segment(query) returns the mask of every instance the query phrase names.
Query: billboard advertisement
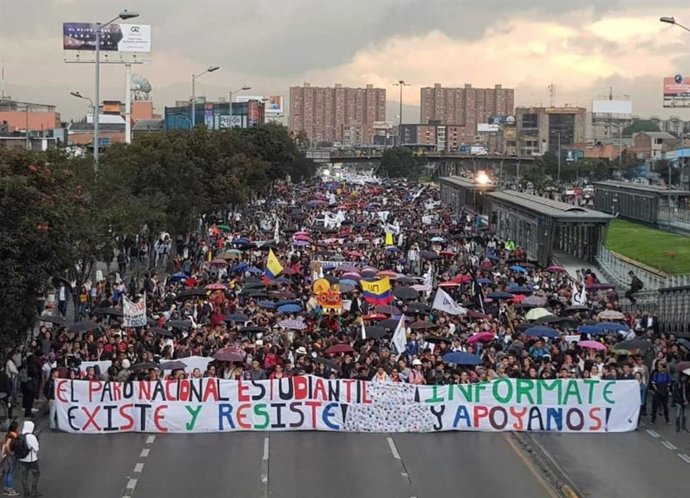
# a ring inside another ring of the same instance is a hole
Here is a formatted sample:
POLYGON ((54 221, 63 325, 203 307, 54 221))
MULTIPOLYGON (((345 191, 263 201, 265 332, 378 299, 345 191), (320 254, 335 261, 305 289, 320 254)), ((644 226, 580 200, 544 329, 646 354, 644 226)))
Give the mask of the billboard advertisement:
POLYGON ((664 78, 663 95, 663 107, 690 107, 690 80, 687 80, 681 73, 674 76, 664 78))
POLYGON ((265 108, 265 113, 268 115, 280 115, 284 114, 284 110, 283 95, 277 96, 271 96, 267 97, 265 108))
MULTIPOLYGON (((151 25, 119 24, 114 23, 101 28, 101 37, 100 50, 116 52, 139 52, 146 53, 151 51, 151 25)), ((94 51, 96 47, 96 33, 97 25, 92 23, 63 23, 63 50, 94 51)))
POLYGON ((595 114, 605 114, 626 115, 628 116, 632 114, 632 101, 628 100, 616 101, 618 100, 594 100, 592 103, 592 112, 595 114))
POLYGON ((499 131, 500 127, 498 124, 479 123, 481 124, 477 124, 477 131, 480 133, 495 133, 499 131))
POLYGON ((501 126, 506 125, 514 125, 515 121, 515 116, 506 116, 496 115, 494 116, 489 116, 488 120, 488 124, 501 126))

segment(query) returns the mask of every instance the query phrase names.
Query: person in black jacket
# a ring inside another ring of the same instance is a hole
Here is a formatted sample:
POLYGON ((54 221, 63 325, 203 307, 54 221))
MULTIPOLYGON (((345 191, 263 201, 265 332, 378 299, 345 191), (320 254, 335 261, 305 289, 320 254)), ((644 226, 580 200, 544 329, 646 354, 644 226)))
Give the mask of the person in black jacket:
POLYGON ((634 298, 634 294, 640 291, 644 286, 643 282, 635 275, 633 271, 629 271, 629 275, 631 278, 630 289, 625 293, 625 297, 629 299, 633 305, 638 301, 634 298))
POLYGON ((686 413, 688 402, 690 399, 690 377, 684 374, 681 374, 679 382, 674 383, 672 393, 673 402, 675 409, 675 419, 676 431, 678 434, 681 430, 688 432, 686 424, 686 413))

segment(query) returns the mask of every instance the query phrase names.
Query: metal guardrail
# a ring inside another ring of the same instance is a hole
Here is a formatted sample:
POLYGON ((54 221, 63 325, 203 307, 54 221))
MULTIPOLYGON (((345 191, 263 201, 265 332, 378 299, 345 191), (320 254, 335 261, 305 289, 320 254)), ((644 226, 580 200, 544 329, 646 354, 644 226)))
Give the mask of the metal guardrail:
POLYGON ((690 286, 664 288, 658 291, 658 318, 664 332, 680 335, 686 335, 690 334, 690 286))

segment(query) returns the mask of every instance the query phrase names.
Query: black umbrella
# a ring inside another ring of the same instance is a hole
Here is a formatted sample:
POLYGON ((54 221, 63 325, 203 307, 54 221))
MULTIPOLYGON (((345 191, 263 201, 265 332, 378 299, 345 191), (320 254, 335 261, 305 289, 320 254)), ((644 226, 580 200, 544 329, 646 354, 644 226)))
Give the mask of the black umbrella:
POLYGON ((184 290, 178 294, 177 293, 176 299, 182 300, 185 299, 189 299, 195 297, 203 297, 207 296, 208 292, 205 288, 195 288, 189 289, 184 290))
POLYGON ((546 315, 534 320, 533 325, 539 325, 552 324, 559 323, 563 321, 563 318, 552 315, 546 315))
POLYGON ((423 303, 415 302, 413 303, 408 303, 406 308, 410 311, 421 313, 424 313, 429 311, 429 306, 423 303))
POLYGON ((651 343, 647 341, 639 339, 630 339, 632 340, 623 341, 615 345, 613 349, 616 350, 633 351, 637 351, 644 352, 651 348, 651 343))
POLYGON ((157 335, 159 335, 163 337, 172 337, 173 333, 167 329, 165 328, 157 327, 153 327, 149 329, 149 332, 151 332, 157 335))
POLYGON ((93 331, 100 327, 99 324, 89 320, 85 320, 87 321, 78 322, 69 326, 67 330, 72 333, 82 332, 87 331, 93 331))
POLYGON ((408 276, 404 276, 396 278, 396 282, 404 284, 413 284, 417 282, 418 280, 417 278, 408 276))
POLYGON ((385 329, 394 330, 396 329, 400 321, 398 317, 398 319, 390 318, 392 319, 388 319, 377 322, 376 326, 381 327, 385 329))
POLYGON ((152 362, 146 362, 142 363, 138 363, 131 366, 131 370, 148 370, 153 369, 160 368, 160 365, 157 364, 152 362))
POLYGON ((380 339, 386 335, 387 331, 384 327, 380 326, 366 326, 365 329, 366 337, 367 339, 371 338, 380 339))
POLYGON ((232 314, 230 315, 226 315, 224 319, 225 322, 236 322, 243 323, 248 321, 250 319, 246 316, 241 314, 232 314))
POLYGON ((261 289, 266 287, 266 284, 262 282, 247 282, 243 287, 243 292, 248 291, 252 289, 261 289))
POLYGON ((39 317, 39 321, 47 323, 51 323, 58 326, 65 326, 67 323, 65 319, 56 316, 48 315, 43 315, 39 317))
POLYGON ((433 336, 424 336, 424 341, 431 343, 439 343, 444 342, 450 344, 452 343, 452 339, 447 337, 433 336))
POLYGON ((183 370, 188 367, 187 366, 186 364, 181 361, 169 361, 161 364, 161 369, 164 370, 183 370))
POLYGON ((418 298, 419 294, 416 290, 409 287, 398 287, 393 290, 393 295, 399 299, 404 300, 413 300, 418 298))
POLYGON ((106 316, 123 317, 123 312, 118 309, 110 307, 100 307, 94 309, 91 313, 92 315, 101 316, 106 316))
POLYGON ((513 294, 506 292, 497 291, 489 294, 485 297, 495 300, 513 299, 513 294))
POLYGON ((192 323, 191 320, 171 320, 166 323, 166 326, 167 325, 174 328, 184 329, 192 327, 192 323))
POLYGON ((428 321, 424 321, 420 320, 420 321, 413 322, 410 326, 411 329, 416 330, 421 330, 434 328, 438 326, 438 325, 428 321))
POLYGON ((590 309, 588 306, 584 305, 571 305, 573 306, 569 306, 563 310, 567 312, 582 311, 589 311, 590 309))
POLYGON ((325 365, 328 368, 335 371, 338 371, 338 367, 336 363, 330 360, 326 359, 322 357, 316 357, 312 359, 314 362, 325 365))
POLYGON ((434 252, 432 251, 421 251, 419 256, 423 259, 428 260, 435 260, 442 259, 442 257, 434 252))
POLYGON ((239 329, 240 334, 241 333, 246 333, 251 334, 264 333, 267 331, 266 327, 256 326, 248 326, 250 327, 246 327, 239 329))

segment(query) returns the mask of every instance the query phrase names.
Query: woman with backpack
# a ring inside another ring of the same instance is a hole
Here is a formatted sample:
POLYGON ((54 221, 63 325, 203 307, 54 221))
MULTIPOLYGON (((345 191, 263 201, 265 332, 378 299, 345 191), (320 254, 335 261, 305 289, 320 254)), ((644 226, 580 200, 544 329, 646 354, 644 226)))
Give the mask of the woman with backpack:
POLYGON ((18 421, 12 421, 9 427, 0 451, 2 455, 2 463, 0 463, 0 467, 4 476, 3 482, 4 486, 3 494, 7 496, 16 496, 19 494, 13 487, 14 477, 17 467, 17 460, 12 449, 12 443, 18 436, 18 421))

